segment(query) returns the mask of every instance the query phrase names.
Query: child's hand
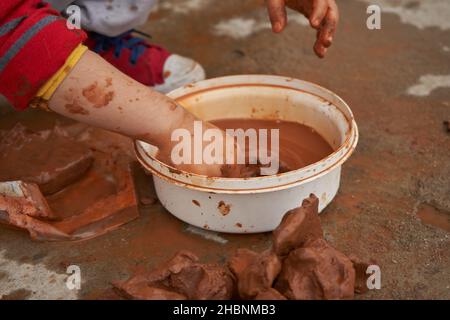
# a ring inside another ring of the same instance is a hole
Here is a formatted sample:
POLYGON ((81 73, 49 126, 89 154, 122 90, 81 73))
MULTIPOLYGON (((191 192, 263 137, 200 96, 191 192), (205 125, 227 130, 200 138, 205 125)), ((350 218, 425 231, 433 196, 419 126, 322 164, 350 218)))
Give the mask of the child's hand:
POLYGON ((339 12, 335 0, 266 0, 268 9, 273 31, 277 33, 283 31, 287 23, 286 6, 301 13, 308 18, 312 27, 317 30, 317 39, 314 45, 314 50, 317 56, 321 58, 324 57, 328 47, 330 47, 335 33, 339 18, 339 12))

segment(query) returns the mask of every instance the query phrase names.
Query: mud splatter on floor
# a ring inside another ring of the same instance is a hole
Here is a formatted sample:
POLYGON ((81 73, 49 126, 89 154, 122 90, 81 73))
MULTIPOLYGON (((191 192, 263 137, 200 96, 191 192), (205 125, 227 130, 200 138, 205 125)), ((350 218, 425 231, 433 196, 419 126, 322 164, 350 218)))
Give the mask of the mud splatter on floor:
POLYGON ((435 227, 439 228, 448 232, 450 232, 450 212, 445 212, 436 208, 433 206, 425 203, 420 205, 417 212, 417 217, 425 224, 435 227))

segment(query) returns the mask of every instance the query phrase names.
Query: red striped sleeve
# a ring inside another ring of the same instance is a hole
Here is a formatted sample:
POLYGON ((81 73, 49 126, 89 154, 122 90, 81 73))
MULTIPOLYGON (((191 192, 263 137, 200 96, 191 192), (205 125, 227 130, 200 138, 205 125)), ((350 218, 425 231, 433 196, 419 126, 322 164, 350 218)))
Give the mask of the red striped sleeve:
POLYGON ((55 74, 64 64, 70 53, 87 37, 82 30, 71 30, 67 27, 66 20, 59 16, 59 13, 46 4, 39 0, 0 0, 0 94, 4 95, 16 109, 21 110, 26 108, 41 86, 55 74))

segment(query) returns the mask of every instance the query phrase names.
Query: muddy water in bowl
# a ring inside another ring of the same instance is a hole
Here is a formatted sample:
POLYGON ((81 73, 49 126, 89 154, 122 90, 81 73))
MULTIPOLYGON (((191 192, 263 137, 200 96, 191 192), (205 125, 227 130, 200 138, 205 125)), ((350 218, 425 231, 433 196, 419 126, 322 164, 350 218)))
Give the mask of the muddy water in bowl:
MULTIPOLYGON (((280 120, 268 120, 250 119, 223 119, 213 120, 210 122, 223 130, 230 130, 242 129, 246 132, 249 128, 255 132, 260 132, 260 130, 267 130, 269 133, 273 128, 279 131, 279 156, 280 164, 278 172, 282 173, 302 168, 321 160, 333 152, 332 147, 327 143, 325 139, 312 128, 296 122, 280 120)), ((271 138, 268 142, 268 149, 271 150, 271 138)), ((259 137, 256 135, 256 145, 259 145, 259 137)), ((246 145, 248 149, 250 143, 248 138, 246 145)))
POLYGON ((249 75, 247 76, 233 76, 207 80, 175 90, 169 95, 198 117, 206 121, 241 119, 268 120, 273 123, 277 121, 290 121, 313 129, 332 149, 320 155, 309 164, 287 172, 274 175, 245 178, 221 178, 202 176, 178 170, 156 159, 157 148, 139 141, 135 143, 137 158, 146 170, 153 174, 155 189, 162 204, 168 211, 183 221, 201 228, 230 233, 250 233, 271 231, 278 225, 286 212, 301 205, 302 200, 313 193, 319 198, 319 211, 323 210, 331 201, 337 193, 340 181, 341 167, 355 149, 358 139, 358 130, 351 111, 344 101, 332 92, 309 82, 276 76, 249 75))

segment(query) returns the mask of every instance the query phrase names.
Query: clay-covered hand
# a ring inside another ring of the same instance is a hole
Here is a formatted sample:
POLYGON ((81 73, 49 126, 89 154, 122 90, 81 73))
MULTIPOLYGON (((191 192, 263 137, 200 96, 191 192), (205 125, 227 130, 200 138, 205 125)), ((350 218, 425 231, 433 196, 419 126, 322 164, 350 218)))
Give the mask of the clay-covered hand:
POLYGON ((273 31, 277 33, 283 31, 287 23, 286 7, 299 12, 309 19, 311 27, 317 30, 317 37, 314 46, 314 51, 318 57, 323 58, 328 48, 331 46, 339 19, 339 11, 335 0, 266 0, 273 31))

